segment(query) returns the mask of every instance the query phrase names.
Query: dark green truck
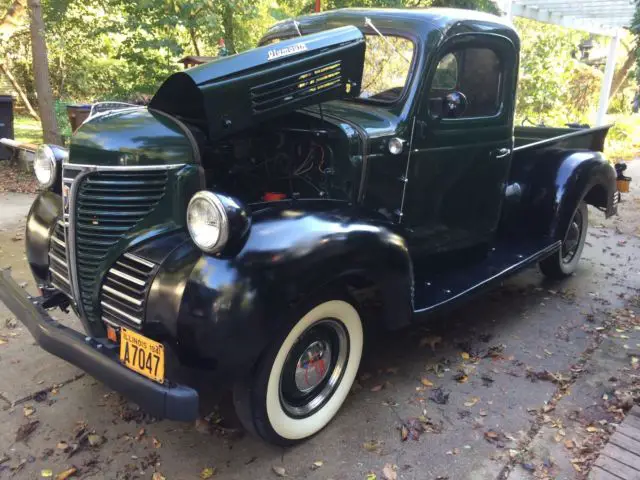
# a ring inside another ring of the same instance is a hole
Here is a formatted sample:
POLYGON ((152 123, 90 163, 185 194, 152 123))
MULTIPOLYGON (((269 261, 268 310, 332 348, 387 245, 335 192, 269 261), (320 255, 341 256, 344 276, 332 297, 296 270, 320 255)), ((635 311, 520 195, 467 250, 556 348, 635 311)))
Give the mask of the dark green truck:
POLYGON ((616 198, 615 171, 601 154, 607 129, 554 129, 513 128, 520 41, 513 27, 498 17, 464 10, 400 10, 349 9, 328 12, 279 23, 267 32, 258 48, 173 75, 159 89, 149 106, 107 112, 93 117, 74 134, 68 150, 50 145, 39 148, 35 171, 43 187, 27 218, 26 254, 42 296, 30 298, 4 270, 0 276, 0 297, 46 350, 74 364, 136 402, 154 416, 189 421, 198 416, 199 394, 188 379, 195 376, 222 388, 232 386, 237 412, 245 427, 268 441, 286 445, 317 433, 337 414, 356 376, 367 330, 408 327, 537 262, 547 276, 559 278, 575 272, 588 228, 586 203, 614 215, 616 198), (47 310, 72 307, 86 330, 79 333, 52 319, 47 310))

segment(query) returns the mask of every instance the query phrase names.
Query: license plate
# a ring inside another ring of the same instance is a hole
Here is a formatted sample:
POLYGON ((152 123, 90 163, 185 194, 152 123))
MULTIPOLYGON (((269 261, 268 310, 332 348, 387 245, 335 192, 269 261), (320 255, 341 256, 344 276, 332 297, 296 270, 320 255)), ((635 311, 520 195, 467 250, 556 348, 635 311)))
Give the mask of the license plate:
POLYGON ((164 346, 160 343, 154 341, 128 329, 121 328, 120 333, 120 359, 123 364, 129 368, 157 382, 164 383, 164 346))

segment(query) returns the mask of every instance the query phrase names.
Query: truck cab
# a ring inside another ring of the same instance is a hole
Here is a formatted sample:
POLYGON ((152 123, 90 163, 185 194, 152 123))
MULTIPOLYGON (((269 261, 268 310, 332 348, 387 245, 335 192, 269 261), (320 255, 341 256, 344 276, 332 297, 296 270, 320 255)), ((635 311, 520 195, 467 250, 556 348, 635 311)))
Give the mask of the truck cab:
POLYGON ((41 146, 34 165, 43 189, 28 215, 26 237, 27 258, 42 295, 32 299, 4 271, 0 277, 0 297, 32 333, 42 348, 80 367, 139 404, 154 416, 190 421, 198 415, 199 395, 194 377, 233 391, 237 414, 245 427, 267 441, 286 446, 316 434, 336 415, 355 380, 367 331, 406 327, 465 300, 526 267, 538 264, 547 277, 562 278, 576 273, 588 227, 587 203, 613 216, 617 197, 615 172, 602 153, 608 127, 553 129, 513 128, 520 42, 514 27, 496 16, 463 10, 344 9, 279 22, 266 33, 257 48, 171 75, 147 106, 96 114, 75 133, 68 148, 41 146), (47 310, 72 307, 86 330, 80 333, 53 320, 47 310))

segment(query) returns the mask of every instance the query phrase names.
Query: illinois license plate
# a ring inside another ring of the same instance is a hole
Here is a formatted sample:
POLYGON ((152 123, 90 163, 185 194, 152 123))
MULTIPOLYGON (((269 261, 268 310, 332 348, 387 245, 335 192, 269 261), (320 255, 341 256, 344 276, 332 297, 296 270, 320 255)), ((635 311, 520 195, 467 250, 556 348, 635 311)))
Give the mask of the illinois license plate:
POLYGON ((129 368, 157 382, 164 383, 164 370, 165 362, 163 345, 128 329, 121 328, 120 333, 120 359, 123 364, 129 368))

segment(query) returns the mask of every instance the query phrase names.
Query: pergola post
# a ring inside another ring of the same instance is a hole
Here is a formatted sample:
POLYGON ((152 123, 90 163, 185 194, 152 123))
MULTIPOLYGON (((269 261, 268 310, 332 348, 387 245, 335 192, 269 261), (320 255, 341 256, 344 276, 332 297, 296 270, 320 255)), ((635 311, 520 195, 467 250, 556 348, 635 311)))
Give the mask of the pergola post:
POLYGON ((616 64, 616 54, 618 46, 620 42, 620 31, 619 28, 611 39, 605 69, 604 76, 601 87, 600 97, 596 120, 596 125, 600 126, 604 124, 609 102, 609 95, 611 90, 616 64))

